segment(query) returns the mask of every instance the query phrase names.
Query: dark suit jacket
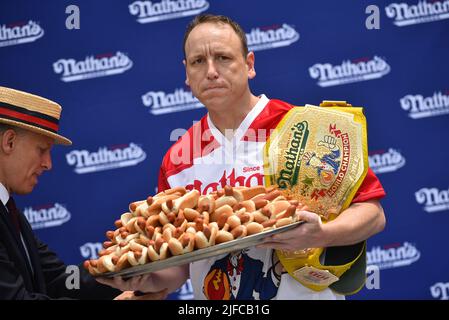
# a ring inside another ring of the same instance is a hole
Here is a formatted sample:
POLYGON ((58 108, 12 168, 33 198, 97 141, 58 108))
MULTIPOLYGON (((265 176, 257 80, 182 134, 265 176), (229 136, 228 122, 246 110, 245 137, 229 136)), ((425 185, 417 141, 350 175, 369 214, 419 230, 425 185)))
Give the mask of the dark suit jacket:
POLYGON ((93 279, 84 268, 80 265, 80 289, 74 289, 70 290, 66 288, 66 278, 71 275, 66 273, 66 265, 58 258, 56 254, 48 249, 47 245, 40 241, 34 234, 29 223, 21 213, 19 217, 22 235, 27 247, 34 273, 30 269, 25 252, 9 218, 5 207, 0 201, 0 299, 24 299, 41 300, 66 298, 83 299, 111 299, 121 293, 120 291, 100 284, 93 279))

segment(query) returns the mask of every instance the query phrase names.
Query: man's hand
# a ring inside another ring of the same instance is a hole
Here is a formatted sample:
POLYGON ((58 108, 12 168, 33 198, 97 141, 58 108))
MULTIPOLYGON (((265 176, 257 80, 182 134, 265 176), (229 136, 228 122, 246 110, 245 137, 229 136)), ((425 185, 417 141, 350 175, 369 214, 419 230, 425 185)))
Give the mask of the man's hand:
POLYGON ((305 221, 305 222, 294 229, 267 237, 262 244, 257 246, 259 248, 268 248, 286 250, 292 251, 310 248, 317 248, 326 246, 324 234, 320 217, 315 213, 308 211, 299 211, 299 219, 305 221))
POLYGON ((113 299, 116 300, 162 300, 166 298, 168 294, 168 289, 161 290, 163 291, 148 293, 135 295, 137 294, 133 291, 126 291, 121 294, 115 298, 113 299))
POLYGON ((122 277, 115 277, 111 279, 99 277, 95 279, 100 283, 104 284, 123 291, 132 291, 151 292, 158 291, 154 289, 153 284, 152 277, 151 273, 145 275, 132 277, 132 278, 127 280, 123 280, 122 277))
POLYGON ((264 242, 258 247, 288 250, 300 250, 310 248, 322 248, 332 246, 343 246, 352 245, 360 242, 383 230, 385 223, 385 217, 383 209, 378 200, 375 199, 351 204, 349 208, 340 213, 337 218, 324 224, 321 223, 321 219, 318 215, 303 208, 298 212, 300 220, 306 221, 294 229, 265 238, 264 242))
POLYGON ((111 279, 98 277, 96 280, 101 283, 121 290, 122 291, 139 291, 144 293, 159 292, 166 288, 167 288, 169 293, 173 292, 180 288, 185 283, 189 277, 189 263, 181 266, 172 267, 139 276, 136 276, 126 280, 120 277, 116 277, 111 279))

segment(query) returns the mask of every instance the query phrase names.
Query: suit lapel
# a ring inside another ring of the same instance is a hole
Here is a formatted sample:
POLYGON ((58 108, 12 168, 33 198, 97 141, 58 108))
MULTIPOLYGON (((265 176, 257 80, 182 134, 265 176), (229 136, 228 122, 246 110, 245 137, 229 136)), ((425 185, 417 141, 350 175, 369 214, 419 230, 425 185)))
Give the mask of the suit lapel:
POLYGON ((9 214, 6 207, 5 207, 1 201, 0 200, 1 216, 2 220, 5 224, 9 230, 9 232, 13 237, 16 241, 18 244, 20 240, 17 233, 15 228, 12 222, 9 218, 9 214))
POLYGON ((46 294, 45 284, 45 280, 43 274, 40 262, 40 259, 35 237, 32 229, 25 216, 20 212, 19 219, 23 239, 26 244, 31 264, 33 265, 35 283, 39 292, 46 294))
POLYGON ((34 291, 35 287, 34 282, 33 275, 30 269, 21 241, 18 237, 13 225, 7 215, 9 214, 5 206, 0 202, 0 232, 2 232, 1 237, 3 243, 9 254, 11 260, 14 264, 20 274, 21 275, 28 290, 34 291))

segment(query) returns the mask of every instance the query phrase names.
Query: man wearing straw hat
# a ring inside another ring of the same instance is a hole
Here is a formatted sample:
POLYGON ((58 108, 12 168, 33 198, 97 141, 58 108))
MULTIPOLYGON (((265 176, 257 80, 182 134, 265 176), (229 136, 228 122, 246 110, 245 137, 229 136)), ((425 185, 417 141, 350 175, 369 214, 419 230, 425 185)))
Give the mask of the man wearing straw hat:
POLYGON ((12 194, 30 194, 38 182, 39 175, 52 168, 51 151, 53 144, 72 145, 70 140, 58 134, 59 122, 62 108, 59 104, 44 98, 24 92, 0 86, 0 299, 30 299, 41 300, 67 297, 82 299, 111 299, 115 297, 119 299, 141 299, 162 298, 167 294, 164 292, 136 297, 132 292, 121 292, 98 283, 85 272, 84 268, 80 268, 80 290, 69 290, 66 286, 66 280, 69 275, 66 271, 66 265, 35 236, 25 217, 20 213, 15 204, 12 194))

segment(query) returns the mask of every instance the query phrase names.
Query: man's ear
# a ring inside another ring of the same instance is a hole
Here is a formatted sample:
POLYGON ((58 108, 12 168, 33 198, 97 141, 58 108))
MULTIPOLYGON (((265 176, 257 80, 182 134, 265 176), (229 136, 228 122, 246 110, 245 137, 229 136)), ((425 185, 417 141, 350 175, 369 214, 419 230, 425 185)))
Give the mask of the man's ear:
POLYGON ((191 86, 189 84, 189 80, 187 74, 186 67, 187 69, 186 61, 184 58, 183 63, 185 68, 186 74, 186 78, 185 83, 187 86, 191 86))
POLYGON ((256 75, 255 66, 255 58, 254 51, 253 53, 252 51, 248 53, 246 58, 246 62, 248 69, 248 77, 249 79, 253 79, 256 75))
POLYGON ((16 145, 18 135, 16 131, 12 129, 7 129, 9 130, 4 131, 2 135, 0 140, 1 144, 0 146, 2 150, 5 154, 10 154, 14 149, 16 145))

